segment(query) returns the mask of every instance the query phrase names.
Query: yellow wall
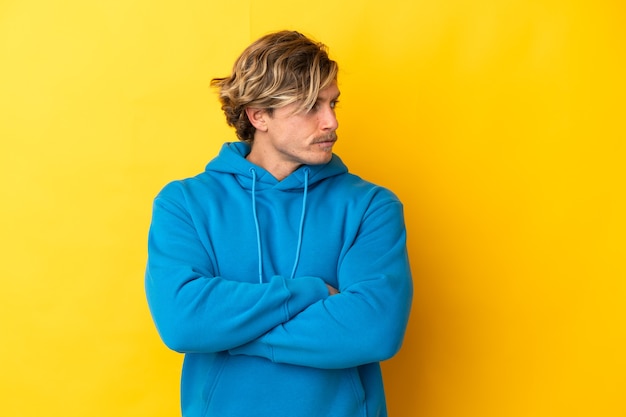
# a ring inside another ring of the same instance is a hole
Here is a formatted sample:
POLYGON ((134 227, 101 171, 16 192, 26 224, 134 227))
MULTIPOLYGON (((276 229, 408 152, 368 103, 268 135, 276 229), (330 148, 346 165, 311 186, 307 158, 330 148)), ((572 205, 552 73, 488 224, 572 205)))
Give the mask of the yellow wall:
POLYGON ((143 295, 145 241, 153 195, 167 181, 199 172, 224 141, 233 139, 208 84, 211 77, 225 75, 239 52, 252 40, 271 29, 295 28, 326 42, 341 66, 340 143, 337 150, 355 173, 394 189, 405 202, 415 286, 414 309, 402 353, 383 365, 392 417, 626 416, 626 268, 625 173, 626 7, 616 0, 408 0, 296 3, 284 0, 229 2, 78 1, 6 0, 0 3, 0 220, 2 261, 0 265, 0 414, 8 416, 176 416, 180 356, 164 349, 152 326, 143 295))

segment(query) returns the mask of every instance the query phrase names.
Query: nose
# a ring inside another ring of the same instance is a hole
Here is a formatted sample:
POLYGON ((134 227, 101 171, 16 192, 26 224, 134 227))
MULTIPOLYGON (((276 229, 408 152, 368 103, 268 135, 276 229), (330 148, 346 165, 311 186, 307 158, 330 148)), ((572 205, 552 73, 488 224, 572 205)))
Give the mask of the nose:
POLYGON ((320 123, 322 130, 327 131, 335 131, 338 127, 338 121, 334 109, 330 107, 326 107, 320 116, 320 123))

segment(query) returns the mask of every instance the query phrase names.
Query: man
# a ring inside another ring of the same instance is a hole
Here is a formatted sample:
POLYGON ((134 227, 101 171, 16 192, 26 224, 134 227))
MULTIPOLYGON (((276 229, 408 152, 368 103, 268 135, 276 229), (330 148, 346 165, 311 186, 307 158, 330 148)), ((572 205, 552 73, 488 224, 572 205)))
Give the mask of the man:
POLYGON ((336 63, 328 58, 325 47, 296 32, 284 31, 264 36, 244 50, 229 77, 214 79, 228 123, 235 128, 240 141, 224 144, 218 156, 198 176, 168 184, 155 199, 149 238, 146 293, 156 326, 167 347, 185 354, 181 392, 182 412, 184 417, 357 417, 387 416, 379 361, 392 357, 399 350, 407 324, 412 296, 412 282, 406 251, 402 204, 391 192, 352 175, 332 150, 338 125, 334 110, 339 96, 336 63))

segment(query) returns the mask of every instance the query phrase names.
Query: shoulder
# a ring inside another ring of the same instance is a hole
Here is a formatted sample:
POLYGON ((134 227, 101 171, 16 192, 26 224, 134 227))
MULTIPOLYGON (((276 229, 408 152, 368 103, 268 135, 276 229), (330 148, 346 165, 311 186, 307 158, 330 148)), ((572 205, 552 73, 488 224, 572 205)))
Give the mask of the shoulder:
POLYGON ((354 197, 362 199, 364 198, 370 201, 383 202, 395 202, 400 203, 400 200, 394 192, 384 186, 368 181, 357 175, 352 173, 346 173, 336 177, 331 185, 335 192, 345 194, 354 197))
POLYGON ((206 172, 203 172, 195 176, 171 181, 161 188, 156 197, 156 199, 161 199, 180 200, 196 194, 206 194, 213 188, 219 187, 219 182, 206 172))

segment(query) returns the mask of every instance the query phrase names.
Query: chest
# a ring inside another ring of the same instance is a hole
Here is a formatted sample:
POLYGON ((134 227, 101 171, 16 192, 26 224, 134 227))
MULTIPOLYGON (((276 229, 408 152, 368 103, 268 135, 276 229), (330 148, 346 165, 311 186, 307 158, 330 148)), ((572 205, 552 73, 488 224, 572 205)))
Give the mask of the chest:
POLYGON ((305 200, 303 192, 281 192, 266 190, 252 194, 243 190, 236 194, 228 193, 208 199, 193 216, 200 239, 205 247, 209 263, 214 266, 216 275, 243 281, 257 282, 259 258, 262 263, 264 281, 275 275, 290 276, 293 266, 297 263, 296 276, 319 276, 331 283, 336 283, 337 272, 342 256, 356 239, 360 222, 363 215, 362 210, 347 196, 336 196, 330 199, 323 189, 309 190, 305 200))

